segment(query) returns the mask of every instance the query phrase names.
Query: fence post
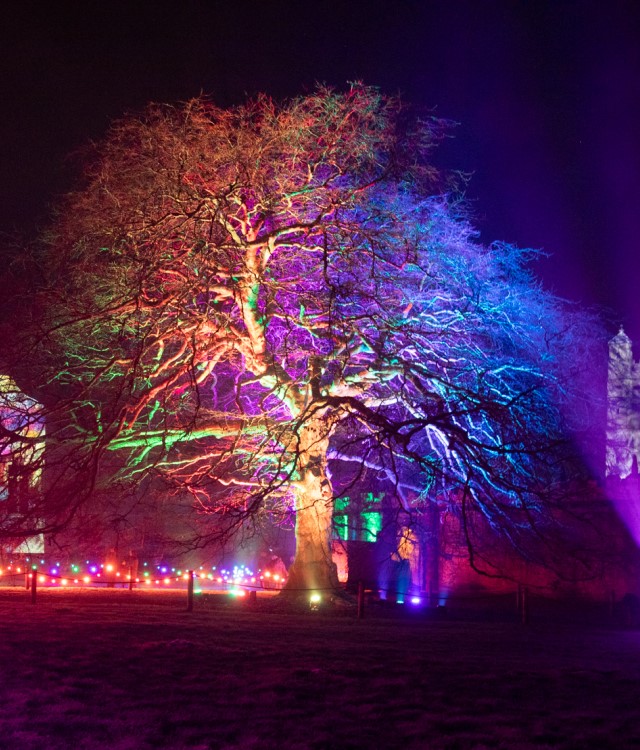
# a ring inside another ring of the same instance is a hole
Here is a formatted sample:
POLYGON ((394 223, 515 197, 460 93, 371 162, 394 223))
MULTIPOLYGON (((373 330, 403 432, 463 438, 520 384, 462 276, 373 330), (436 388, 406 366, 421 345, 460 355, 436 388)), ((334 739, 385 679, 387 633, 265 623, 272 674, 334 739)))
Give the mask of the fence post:
POLYGON ((188 591, 187 589, 188 596, 187 611, 189 612, 193 611, 193 605, 194 583, 194 571, 189 569, 188 574, 188 591))
POLYGON ((528 587, 523 586, 521 590, 521 622, 524 626, 528 623, 529 611, 528 591, 528 587))
POLYGON ((30 590, 31 586, 30 574, 28 569, 26 569, 25 572, 25 588, 26 590, 30 590))
POLYGON ((139 561, 137 556, 130 550, 129 557, 129 590, 132 591, 135 586, 135 579, 137 579, 138 573, 138 569, 139 561))
POLYGON ((31 589, 31 603, 34 604, 36 603, 37 587, 37 571, 35 568, 32 570, 31 589))
POLYGON ((358 583, 357 613, 357 619, 362 619, 364 615, 364 585, 362 579, 358 583))

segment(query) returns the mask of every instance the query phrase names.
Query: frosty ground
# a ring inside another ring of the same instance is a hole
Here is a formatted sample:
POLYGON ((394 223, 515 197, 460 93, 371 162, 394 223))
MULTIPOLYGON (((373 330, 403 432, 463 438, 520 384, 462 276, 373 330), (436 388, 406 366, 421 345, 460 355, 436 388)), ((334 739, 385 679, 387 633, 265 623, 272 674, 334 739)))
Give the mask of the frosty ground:
POLYGON ((4 750, 57 750, 61 748, 127 750, 152 748, 279 749, 423 748, 428 749, 610 748, 640 747, 640 631, 633 628, 532 620, 526 627, 509 617, 498 622, 443 619, 424 615, 384 616, 370 609, 360 621, 348 607, 329 612, 296 611, 266 600, 252 606, 220 596, 197 597, 193 612, 187 612, 183 595, 119 590, 62 592, 42 591, 33 606, 26 591, 0 588, 0 747, 4 750))

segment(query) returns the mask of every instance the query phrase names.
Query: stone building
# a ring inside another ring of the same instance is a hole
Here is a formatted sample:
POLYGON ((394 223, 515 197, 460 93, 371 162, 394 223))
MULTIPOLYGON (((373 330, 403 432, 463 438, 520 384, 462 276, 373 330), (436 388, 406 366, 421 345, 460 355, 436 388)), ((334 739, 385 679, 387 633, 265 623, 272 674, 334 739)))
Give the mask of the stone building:
POLYGON ((622 480, 637 472, 640 449, 640 362, 634 361, 631 340, 621 327, 617 335, 609 341, 609 355, 607 385, 606 465, 605 467, 606 477, 615 477, 622 480))
MULTIPOLYGON (((482 517, 467 519, 473 525, 476 562, 491 575, 480 575, 471 566, 461 518, 447 502, 434 502, 428 514, 414 516, 410 527, 395 514, 385 515, 385 504, 370 495, 365 502, 337 505, 336 518, 342 574, 345 579, 363 579, 373 588, 385 578, 384 572, 391 560, 399 572, 404 560, 411 574, 408 589, 427 593, 432 603, 445 603, 448 598, 482 592, 493 594, 513 590, 514 585, 523 584, 546 596, 575 596, 604 602, 614 595, 618 599, 629 593, 640 596, 640 386, 640 362, 634 361, 631 340, 622 329, 608 344, 606 429, 600 417, 600 434, 605 433, 604 472, 600 466, 591 479, 575 479, 568 481, 563 502, 564 512, 558 511, 557 521, 565 531, 553 566, 523 557, 493 535, 482 517)), ((391 590, 398 587, 397 581, 389 582, 385 581, 391 590)))
POLYGON ((0 559, 6 554, 34 553, 39 554, 44 551, 44 540, 41 534, 24 538, 11 536, 11 529, 31 513, 41 487, 44 459, 45 428, 41 415, 41 407, 35 400, 22 393, 11 377, 1 374, 0 379, 0 524, 5 533, 0 542, 0 559))
POLYGON ((609 355, 607 385, 607 411, 605 471, 606 477, 606 493, 636 544, 640 547, 640 479, 638 469, 640 458, 640 362, 634 360, 632 342, 622 328, 609 343, 609 355))

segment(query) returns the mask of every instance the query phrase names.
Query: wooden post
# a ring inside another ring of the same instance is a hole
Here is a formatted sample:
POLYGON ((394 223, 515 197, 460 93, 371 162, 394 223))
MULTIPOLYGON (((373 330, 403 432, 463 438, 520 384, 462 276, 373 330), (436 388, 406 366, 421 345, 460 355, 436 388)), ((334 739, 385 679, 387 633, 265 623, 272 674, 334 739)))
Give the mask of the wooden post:
POLYGON ((134 589, 135 585, 134 581, 138 576, 138 569, 139 561, 137 557, 132 550, 129 554, 129 589, 130 591, 134 589))
POLYGON ((522 585, 521 592, 521 623, 525 626, 528 622, 529 611, 528 592, 528 587, 522 585))
POLYGON ((29 570, 25 570, 25 586, 26 590, 30 590, 31 586, 31 582, 29 570))
POLYGON ((364 615, 364 585, 362 579, 358 583, 358 588, 357 611, 357 619, 362 619, 364 615))
POLYGON ((31 587, 31 603, 34 604, 36 603, 37 587, 37 570, 33 568, 32 572, 31 587))
POLYGON ((189 569, 188 574, 188 591, 187 589, 188 596, 187 611, 189 612, 193 611, 193 606, 194 584, 194 571, 189 569))

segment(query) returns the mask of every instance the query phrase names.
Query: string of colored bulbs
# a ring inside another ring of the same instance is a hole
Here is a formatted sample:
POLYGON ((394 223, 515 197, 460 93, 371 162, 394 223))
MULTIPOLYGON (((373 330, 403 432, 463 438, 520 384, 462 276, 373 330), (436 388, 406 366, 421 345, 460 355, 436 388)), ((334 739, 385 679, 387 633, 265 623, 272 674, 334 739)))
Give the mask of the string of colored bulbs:
MULTIPOLYGON (((58 586, 102 584, 113 585, 117 584, 128 585, 131 581, 149 586, 166 586, 189 579, 189 571, 166 565, 151 566, 146 562, 142 563, 142 573, 138 575, 133 574, 133 568, 127 561, 123 561, 121 567, 111 563, 95 563, 87 560, 82 564, 72 563, 65 567, 58 562, 48 565, 44 559, 26 557, 24 562, 16 563, 12 561, 5 567, 0 567, 0 578, 37 574, 39 584, 58 586)), ((193 570, 193 578, 203 583, 209 582, 214 585, 277 589, 282 588, 286 580, 286 576, 266 570, 254 572, 244 565, 235 565, 230 569, 213 566, 208 568, 202 565, 193 570)))

